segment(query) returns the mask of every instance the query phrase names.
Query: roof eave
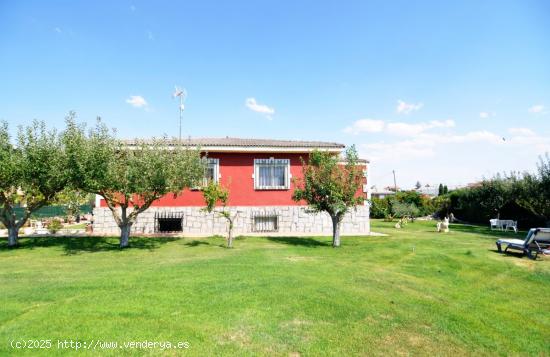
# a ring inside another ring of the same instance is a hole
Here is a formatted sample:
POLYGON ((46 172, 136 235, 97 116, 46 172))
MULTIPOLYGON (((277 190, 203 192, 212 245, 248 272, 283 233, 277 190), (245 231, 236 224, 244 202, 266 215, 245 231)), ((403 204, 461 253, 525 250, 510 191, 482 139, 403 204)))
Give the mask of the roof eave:
POLYGON ((284 147, 242 146, 200 146, 201 151, 210 152, 231 152, 254 153, 310 153, 316 150, 332 152, 333 153, 339 153, 344 149, 339 147, 284 147))

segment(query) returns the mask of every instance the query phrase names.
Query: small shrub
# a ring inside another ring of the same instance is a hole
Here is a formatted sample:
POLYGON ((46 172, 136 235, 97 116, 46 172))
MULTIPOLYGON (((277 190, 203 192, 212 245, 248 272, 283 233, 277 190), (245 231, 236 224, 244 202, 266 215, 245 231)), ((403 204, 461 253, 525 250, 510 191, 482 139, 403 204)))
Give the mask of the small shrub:
POLYGON ((435 209, 433 202, 428 196, 422 195, 414 191, 401 191, 394 195, 386 197, 382 199, 378 198, 372 198, 370 201, 371 204, 370 209, 371 218, 382 218, 391 221, 395 218, 400 218, 407 216, 414 218, 420 216, 424 216, 433 214, 435 209))
POLYGON ((60 220, 58 219, 53 219, 48 227, 50 233, 54 234, 62 228, 63 226, 60 220))
POLYGON ((405 218, 405 217, 409 218, 414 218, 418 216, 419 212, 419 210, 417 206, 413 203, 405 203, 394 200, 396 201, 392 202, 392 206, 393 216, 399 218, 405 218))

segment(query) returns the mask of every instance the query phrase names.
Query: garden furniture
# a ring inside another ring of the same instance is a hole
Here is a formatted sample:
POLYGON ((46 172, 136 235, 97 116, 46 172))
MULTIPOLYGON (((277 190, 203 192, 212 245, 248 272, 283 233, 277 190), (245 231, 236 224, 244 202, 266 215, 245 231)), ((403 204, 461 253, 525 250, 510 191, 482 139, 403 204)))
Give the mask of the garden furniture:
POLYGON ((538 254, 542 253, 543 249, 550 247, 550 228, 531 228, 524 240, 518 239, 500 239, 496 241, 497 248, 499 253, 506 253, 510 249, 522 251, 525 254, 532 259, 536 259, 538 254), (502 249, 502 245, 506 245, 504 252, 502 249))

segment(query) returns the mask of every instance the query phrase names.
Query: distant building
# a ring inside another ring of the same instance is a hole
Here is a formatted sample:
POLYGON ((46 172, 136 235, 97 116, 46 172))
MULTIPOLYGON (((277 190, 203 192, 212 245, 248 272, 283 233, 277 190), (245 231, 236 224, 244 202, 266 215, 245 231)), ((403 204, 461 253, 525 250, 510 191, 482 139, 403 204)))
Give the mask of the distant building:
POLYGON ((372 186, 369 191, 370 198, 376 198, 383 199, 388 196, 392 195, 396 195, 394 191, 389 189, 389 187, 386 187, 382 189, 378 189, 376 186, 372 186))
POLYGON ((438 196, 438 189, 439 189, 438 185, 434 185, 432 186, 428 184, 426 184, 426 185, 414 190, 420 194, 428 196, 432 198, 438 196))
POLYGON ((474 188, 481 187, 483 183, 483 181, 476 181, 478 182, 469 183, 465 186, 468 188, 474 188))

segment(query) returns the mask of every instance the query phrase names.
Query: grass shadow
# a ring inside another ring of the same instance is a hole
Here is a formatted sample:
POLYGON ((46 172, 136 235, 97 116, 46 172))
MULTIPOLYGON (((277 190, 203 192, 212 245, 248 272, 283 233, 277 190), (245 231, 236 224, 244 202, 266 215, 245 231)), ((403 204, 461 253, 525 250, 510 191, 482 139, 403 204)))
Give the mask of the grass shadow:
POLYGON ((193 240, 193 241, 182 244, 189 247, 196 247, 202 245, 210 245, 210 243, 204 241, 198 240, 193 240))
POLYGON ((331 246, 331 243, 327 242, 320 241, 316 239, 309 237, 267 237, 268 240, 274 242, 284 244, 314 248, 318 247, 331 246))
POLYGON ((498 249, 489 249, 490 252, 493 252, 501 255, 506 258, 526 259, 531 261, 542 260, 541 258, 544 257, 541 253, 538 254, 536 259, 532 259, 526 254, 520 251, 516 250, 509 250, 506 252, 499 252, 498 249))
POLYGON ((530 258, 525 254, 519 251, 513 250, 505 252, 498 252, 498 250, 496 249, 491 249, 489 250, 504 257, 505 258, 525 259, 530 260, 530 258))
POLYGON ((4 252, 16 250, 32 250, 36 248, 61 247, 66 255, 74 255, 86 252, 90 253, 112 251, 132 250, 136 249, 143 250, 143 249, 152 251, 169 242, 180 239, 173 237, 130 237, 129 248, 120 249, 118 238, 110 237, 92 237, 45 237, 19 238, 19 245, 15 248, 8 247, 5 241, 0 243, 0 252, 4 252))

